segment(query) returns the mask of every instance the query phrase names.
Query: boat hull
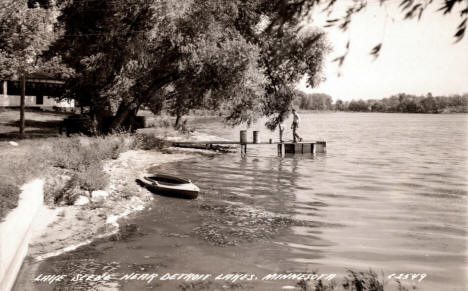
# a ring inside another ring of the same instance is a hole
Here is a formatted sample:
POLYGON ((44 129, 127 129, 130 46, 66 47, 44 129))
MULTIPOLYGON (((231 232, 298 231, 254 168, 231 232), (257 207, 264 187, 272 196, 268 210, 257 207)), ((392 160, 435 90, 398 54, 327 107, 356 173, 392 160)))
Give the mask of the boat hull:
POLYGON ((197 199, 199 192, 199 188, 191 182, 181 184, 167 185, 156 183, 152 180, 147 177, 142 177, 137 179, 135 181, 152 192, 163 196, 180 198, 187 199, 197 199))

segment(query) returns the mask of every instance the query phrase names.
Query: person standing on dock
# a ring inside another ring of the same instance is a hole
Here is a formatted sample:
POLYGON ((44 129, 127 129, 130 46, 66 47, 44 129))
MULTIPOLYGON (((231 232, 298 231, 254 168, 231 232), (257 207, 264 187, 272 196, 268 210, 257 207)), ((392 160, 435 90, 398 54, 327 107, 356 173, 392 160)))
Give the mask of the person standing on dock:
POLYGON ((302 139, 297 132, 298 126, 299 128, 300 118, 298 114, 294 108, 292 109, 293 117, 293 122, 291 126, 291 127, 293 131, 293 142, 295 143, 298 141, 296 140, 302 141, 302 139))
POLYGON ((279 141, 282 142, 283 142, 283 135, 285 127, 284 128, 283 119, 284 118, 280 117, 280 122, 278 123, 279 135, 279 141))

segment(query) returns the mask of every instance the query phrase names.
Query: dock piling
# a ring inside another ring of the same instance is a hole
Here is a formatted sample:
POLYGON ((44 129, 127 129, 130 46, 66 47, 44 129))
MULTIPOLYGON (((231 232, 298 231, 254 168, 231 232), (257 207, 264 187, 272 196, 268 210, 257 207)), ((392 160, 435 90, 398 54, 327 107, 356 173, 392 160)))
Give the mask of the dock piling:
POLYGON ((278 143, 277 146, 278 156, 282 156, 283 154, 283 148, 284 148, 282 143, 278 143))
POLYGON ((239 141, 241 149, 241 155, 245 155, 247 152, 247 130, 241 130, 240 133, 240 141, 239 141))
POLYGON ((326 142, 324 141, 316 141, 315 146, 316 150, 315 148, 315 153, 325 153, 326 151, 326 142))
POLYGON ((259 143, 259 131, 253 131, 253 143, 255 144, 259 143))

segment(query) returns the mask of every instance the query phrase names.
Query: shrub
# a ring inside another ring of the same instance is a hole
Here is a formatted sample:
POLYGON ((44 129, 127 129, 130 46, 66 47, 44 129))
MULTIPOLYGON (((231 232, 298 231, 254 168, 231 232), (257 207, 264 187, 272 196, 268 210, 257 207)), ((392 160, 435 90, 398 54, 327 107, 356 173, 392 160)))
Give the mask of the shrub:
POLYGON ((139 148, 145 150, 150 150, 154 149, 161 150, 169 146, 169 143, 163 138, 157 137, 153 134, 137 134, 135 137, 135 148, 139 148))
POLYGON ((48 159, 52 166, 67 169, 80 170, 90 164, 97 159, 97 156, 89 146, 83 145, 78 137, 73 137, 71 138, 60 138, 52 141, 52 148, 48 155, 48 159))
POLYGON ((111 136, 103 137, 99 137, 95 139, 91 142, 90 147, 94 150, 97 155, 98 159, 117 159, 121 153, 131 148, 134 138, 133 136, 126 134, 117 134, 111 136))
POLYGON ((0 221, 8 211, 12 209, 17 207, 18 203, 18 194, 20 191, 19 187, 13 184, 1 184, 0 182, 0 221))
POLYGON ((77 171, 72 177, 70 183, 72 185, 88 191, 93 191, 103 189, 106 187, 109 182, 109 174, 105 173, 100 162, 97 162, 90 165, 86 168, 80 171, 77 171))
POLYGON ((183 134, 188 134, 194 131, 194 129, 190 128, 187 124, 187 119, 185 119, 174 128, 183 134))
POLYGON ((56 167, 81 171, 97 161, 107 159, 116 159, 123 152, 131 147, 132 141, 133 138, 128 135, 113 135, 115 136, 88 138, 76 136, 71 138, 60 138, 52 141, 52 148, 48 156, 48 160, 56 167))
POLYGON ((157 116, 146 117, 146 127, 151 127, 170 128, 173 123, 173 118, 170 117, 170 116, 163 114, 161 114, 157 116))

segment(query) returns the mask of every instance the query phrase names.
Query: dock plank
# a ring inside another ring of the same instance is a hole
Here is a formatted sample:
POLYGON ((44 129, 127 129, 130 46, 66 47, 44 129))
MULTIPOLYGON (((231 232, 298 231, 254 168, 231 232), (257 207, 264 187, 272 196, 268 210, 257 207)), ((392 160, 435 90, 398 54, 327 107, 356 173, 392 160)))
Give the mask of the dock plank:
MULTIPOLYGON (((177 145, 194 145, 192 144, 201 145, 205 144, 207 145, 211 144, 220 145, 222 144, 227 145, 239 145, 241 144, 239 141, 173 141, 172 144, 177 145)), ((271 142, 273 143, 267 142, 260 142, 254 143, 252 142, 242 143, 243 144, 253 145, 257 144, 261 145, 270 144, 276 144, 274 145, 281 144, 290 144, 294 142, 290 141, 287 141, 285 142, 271 142)), ((296 144, 314 144, 320 141, 302 141, 300 142, 296 142, 296 144)))
POLYGON ((209 149, 213 149, 216 147, 227 147, 230 145, 241 145, 241 154, 247 154, 247 145, 277 145, 278 155, 283 155, 283 153, 294 154, 304 154, 308 153, 312 154, 319 153, 326 153, 326 141, 303 141, 294 143, 293 141, 277 142, 250 142, 242 143, 239 141, 214 140, 216 141, 172 141, 172 145, 176 147, 188 148, 209 149))

